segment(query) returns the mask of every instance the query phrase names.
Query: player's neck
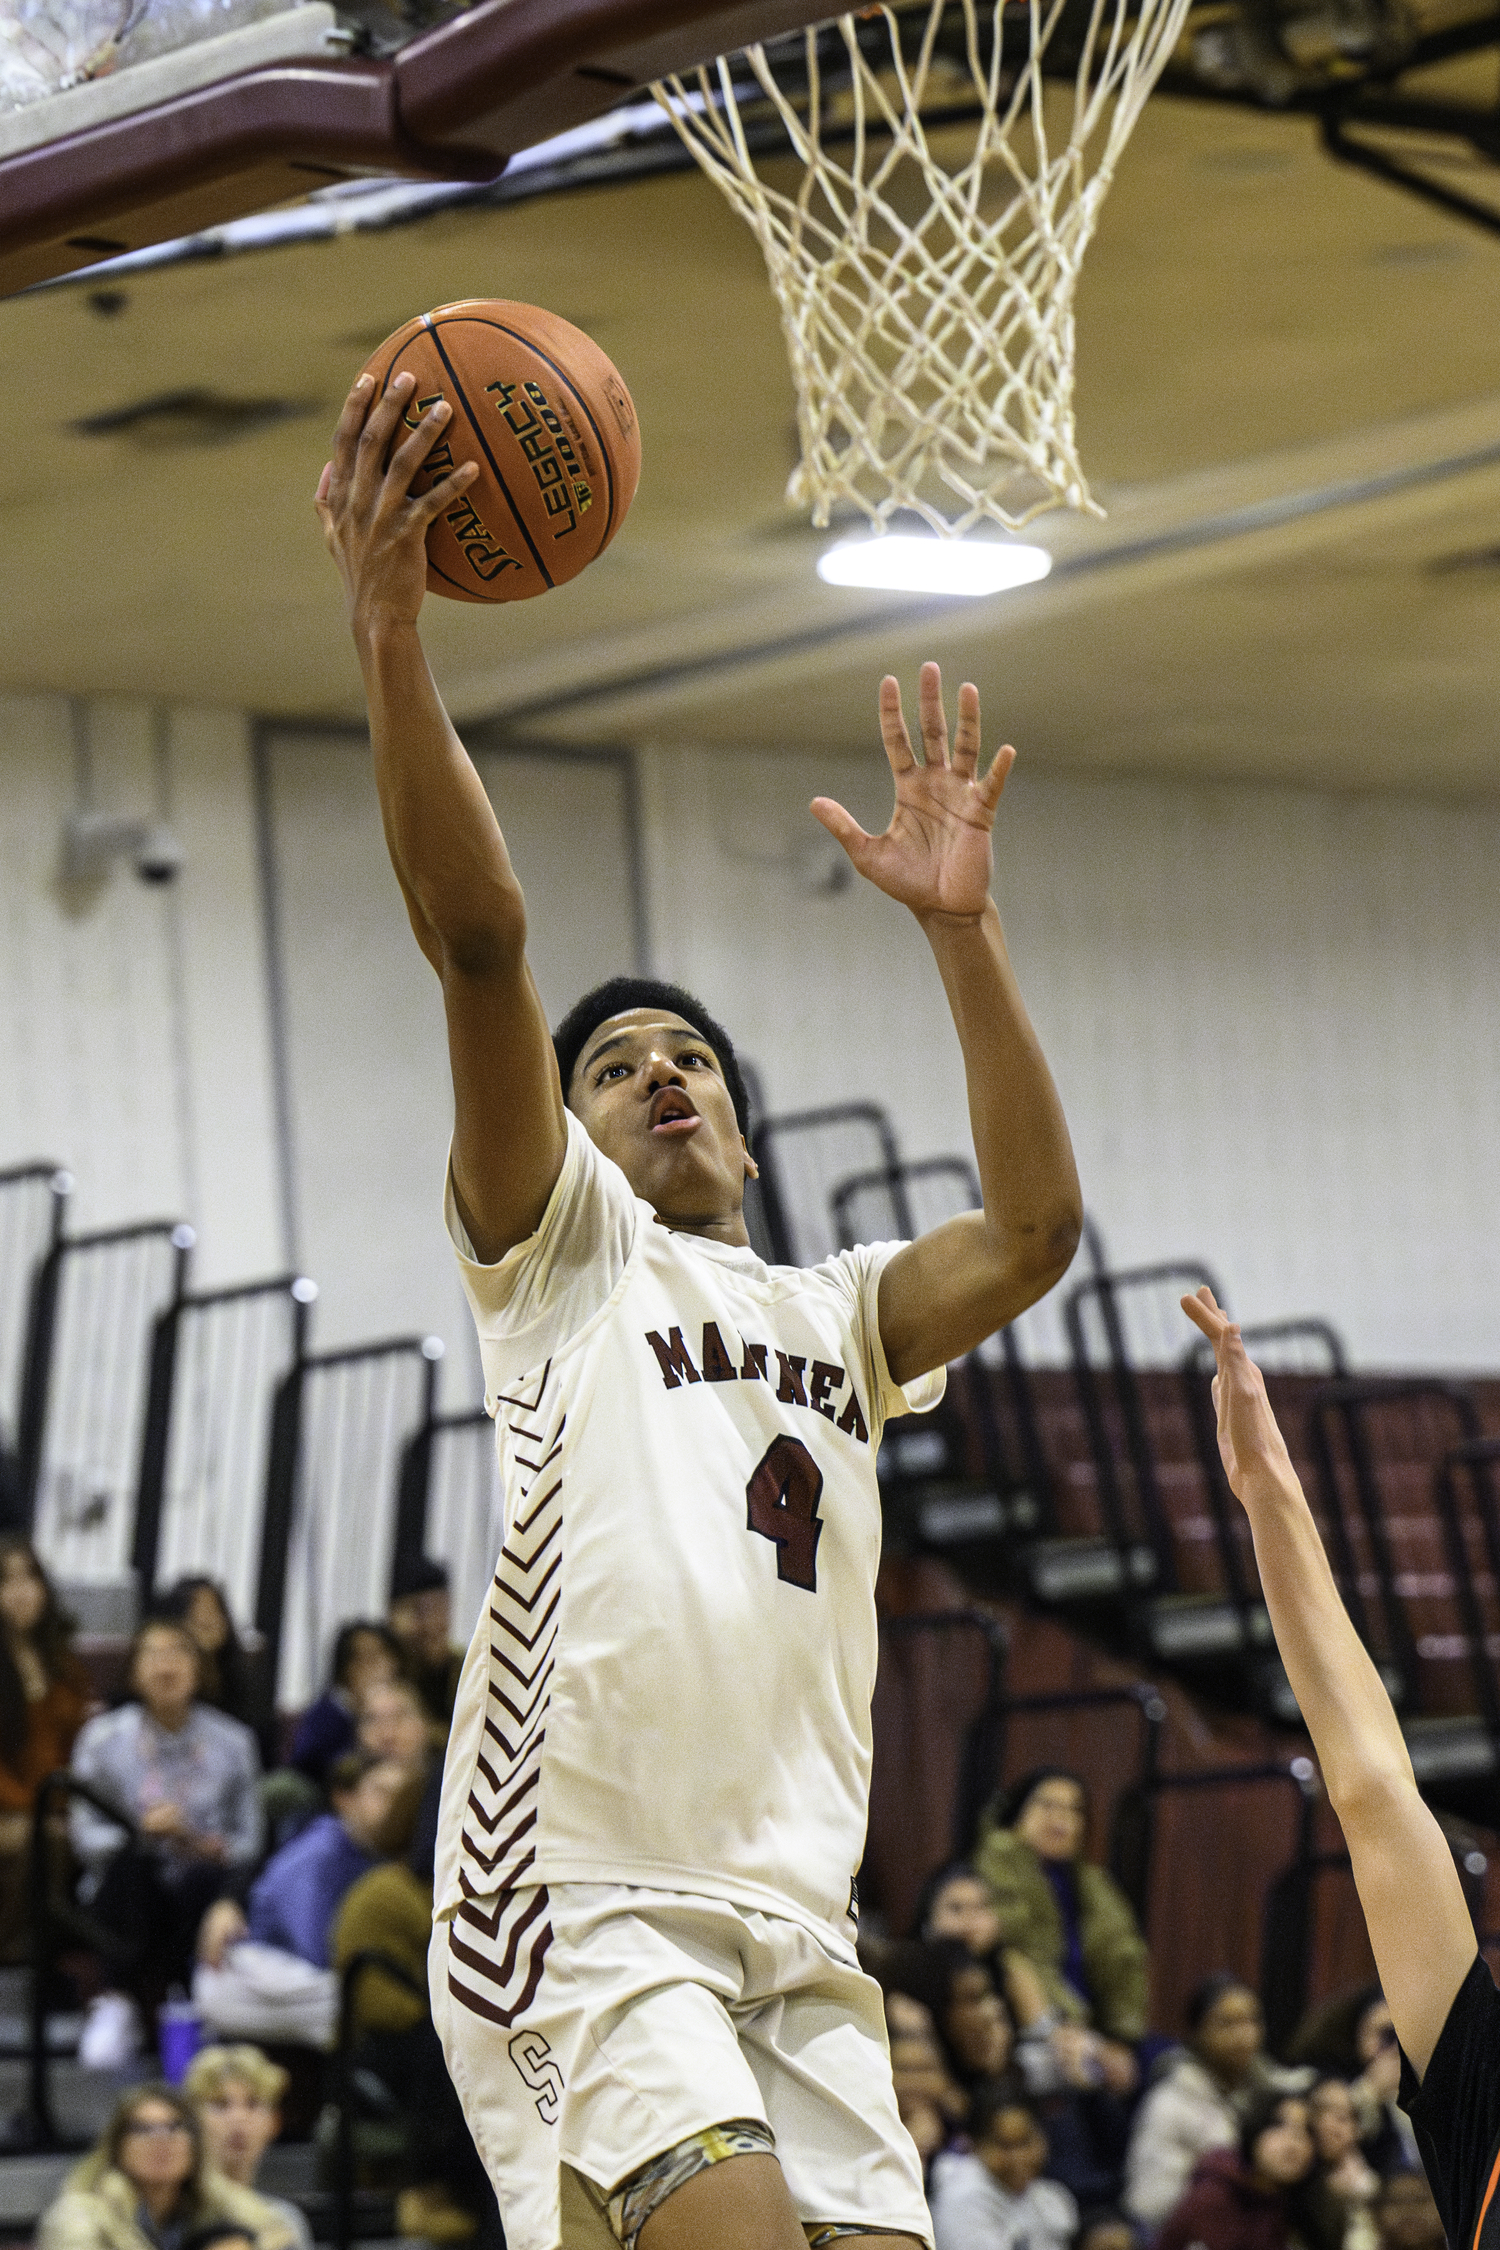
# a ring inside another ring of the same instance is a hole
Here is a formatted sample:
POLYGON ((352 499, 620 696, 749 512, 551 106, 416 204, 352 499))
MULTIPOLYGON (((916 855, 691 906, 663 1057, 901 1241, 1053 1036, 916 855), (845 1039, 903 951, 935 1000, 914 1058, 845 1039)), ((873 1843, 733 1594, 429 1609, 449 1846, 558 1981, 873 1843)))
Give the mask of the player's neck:
POLYGON ((735 1247, 752 1247, 741 1210, 713 1218, 690 1217, 658 1210, 656 1216, 658 1222, 672 1231, 735 1247))

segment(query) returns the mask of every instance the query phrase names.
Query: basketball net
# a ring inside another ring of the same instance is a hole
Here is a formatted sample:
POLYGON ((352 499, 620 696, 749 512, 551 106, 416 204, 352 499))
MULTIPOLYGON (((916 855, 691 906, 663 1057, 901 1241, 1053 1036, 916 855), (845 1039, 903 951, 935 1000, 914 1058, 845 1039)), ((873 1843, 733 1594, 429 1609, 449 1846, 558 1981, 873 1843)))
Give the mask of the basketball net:
POLYGON ((1014 530, 1056 505, 1100 515, 1078 457, 1074 427, 1075 297, 1081 262, 1120 154, 1185 25, 1186 0, 934 0, 917 10, 880 7, 768 49, 761 45, 654 88, 684 143, 757 234, 779 304, 796 392, 801 458, 786 493, 825 527, 834 507, 859 509, 883 530, 898 511, 913 511, 941 534, 960 536, 987 518, 1014 530), (1065 13, 1078 52, 1070 83, 1045 100, 1042 63, 1065 13), (972 152, 952 171, 935 154, 933 138, 949 139, 954 109, 978 129, 972 152), (760 176, 756 165, 788 158, 804 168, 790 192, 760 176), (1004 16, 1030 18, 1027 54, 1004 57, 1004 16), (785 58, 799 50, 794 83, 785 58))

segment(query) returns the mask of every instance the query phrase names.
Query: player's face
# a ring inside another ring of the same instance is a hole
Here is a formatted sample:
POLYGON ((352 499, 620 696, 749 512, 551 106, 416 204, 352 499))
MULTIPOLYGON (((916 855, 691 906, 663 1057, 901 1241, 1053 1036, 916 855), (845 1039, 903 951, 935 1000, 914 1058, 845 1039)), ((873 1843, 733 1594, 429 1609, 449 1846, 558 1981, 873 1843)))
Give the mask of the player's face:
POLYGON ((609 1019, 592 1034, 575 1067, 568 1102, 596 1145, 621 1167, 634 1190, 667 1222, 690 1226, 720 1221, 740 1212, 748 1162, 731 1098, 712 1047, 684 1018, 641 1007, 609 1019))

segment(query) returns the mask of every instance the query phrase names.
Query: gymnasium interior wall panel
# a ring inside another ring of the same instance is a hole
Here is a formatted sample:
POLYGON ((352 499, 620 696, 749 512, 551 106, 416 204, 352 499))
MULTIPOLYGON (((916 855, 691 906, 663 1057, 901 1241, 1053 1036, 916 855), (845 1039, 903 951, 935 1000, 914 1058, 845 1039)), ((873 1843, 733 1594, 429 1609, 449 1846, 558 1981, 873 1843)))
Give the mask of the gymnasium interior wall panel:
POLYGON ((154 709, 139 704, 73 703, 62 697, 4 697, 0 711, 0 1166, 42 1156, 64 1162, 77 1177, 69 1224, 76 1231, 151 1217, 191 1217, 199 1232, 193 1279, 204 1286, 264 1268, 280 1254, 266 1008, 246 722, 236 714, 154 709), (145 884, 126 858, 85 884, 61 880, 63 820, 83 802, 102 812, 168 820, 183 848, 183 866, 173 884, 145 884))
MULTIPOLYGON (((1088 1206, 1117 1265, 1195 1254, 1221 1273, 1245 1319, 1321 1313, 1341 1327, 1356 1365, 1368 1368, 1495 1368, 1500 1345, 1500 802, 1040 773, 1021 764, 1007 788, 999 828, 997 892, 1017 970, 1067 1105, 1088 1206)), ((904 912, 859 884, 832 886, 825 837, 805 809, 813 794, 840 796, 868 829, 885 825, 891 800, 886 765, 874 740, 868 761, 657 748, 641 758, 652 944, 657 968, 703 990, 760 1070, 773 1110, 865 1097, 888 1105, 908 1156, 947 1153, 968 1141, 962 1068, 940 985, 923 940, 904 912)), ((1059 1324, 1030 1316, 1042 1346, 1060 1341, 1059 1324)))
MULTIPOLYGON (((452 1107, 440 986, 414 942, 384 842, 364 736, 276 730, 266 742, 297 1256, 321 1287, 315 1329, 321 1348, 397 1333, 437 1333, 450 1347, 442 1391, 452 1405, 473 1404, 482 1393, 471 1322, 442 1229, 441 1203, 452 1107)), ((635 916, 626 770, 621 760, 545 752, 479 757, 530 905, 530 954, 549 1019, 554 1022, 583 988, 635 962, 635 916)))

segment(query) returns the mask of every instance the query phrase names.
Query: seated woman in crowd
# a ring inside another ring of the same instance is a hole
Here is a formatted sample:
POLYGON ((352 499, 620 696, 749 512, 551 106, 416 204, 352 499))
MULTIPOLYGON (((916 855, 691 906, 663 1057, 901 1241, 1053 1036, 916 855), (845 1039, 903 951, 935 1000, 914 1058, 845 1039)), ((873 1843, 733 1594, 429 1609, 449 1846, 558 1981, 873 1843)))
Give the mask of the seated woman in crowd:
MULTIPOLYGON (((207 2166, 221 2178, 245 2189, 255 2189, 257 2170, 266 2151, 281 2130, 281 2104, 289 2082, 288 2073, 253 2045, 206 2046, 194 2057, 181 2088, 197 2114, 207 2166)), ((261 2195, 260 2200, 287 2224, 296 2250, 313 2250, 308 2219, 298 2206, 277 2197, 261 2195)))
POLYGON ((0 1962, 11 1963, 24 1957, 26 1942, 26 1880, 35 1792, 48 1773, 66 1766, 91 1698, 86 1676, 71 1647, 71 1628, 36 1552, 24 1538, 0 1539, 0 1962))
POLYGON ((355 1619, 341 1626, 333 1646, 330 1685, 303 1714, 292 1739, 288 1764, 323 1789, 331 1766, 355 1747, 359 1709, 367 1690, 396 1679, 400 1668, 400 1651, 388 1627, 377 1620, 355 1619))
POLYGON ((356 1746, 383 1759, 393 1759, 408 1766, 414 1772, 426 1772, 442 1751, 443 1737, 434 1726, 415 1686, 406 1677, 373 1681, 360 1695, 356 1730, 356 1746))
POLYGON ((79 1895, 118 1940, 125 1985, 149 2011, 173 1983, 189 1984, 198 1924, 210 1903, 242 1891, 262 1852, 258 1748, 249 1728, 197 1700, 201 1653, 183 1623, 155 1618, 140 1627, 132 1647, 128 1677, 136 1701, 87 1722, 74 1745, 73 1771, 135 1824, 139 1841, 128 1844, 119 1826, 85 1800, 73 1799, 69 1818, 74 1849, 85 1870, 79 1895))
POLYGON ((934 2162, 930 2200, 936 2250, 1067 2250, 1078 2226, 1078 2208, 1067 2188, 1042 2176, 1048 2157, 1047 2137, 1035 2112, 1012 2092, 997 2087, 976 2097, 970 2126, 972 2153, 943 2153, 934 2162))
POLYGON ((1062 2074, 1074 2084, 1101 2084, 1117 2095, 1132 2093, 1138 2078, 1133 2046, 1146 2032, 1148 1952, 1130 1905, 1107 1872, 1083 1859, 1088 1807, 1082 1782, 1060 1768, 1041 1768, 1028 1775, 986 1814, 975 1863, 996 1901, 1001 1944, 1034 1972, 1036 1998, 1030 2005, 1016 1981, 1008 1978, 1022 2034, 1048 2031, 1062 2074))
POLYGON ((1287 2250, 1294 2237, 1304 2245, 1316 2240, 1308 2190, 1316 2159, 1307 2104, 1304 2098, 1272 2089, 1255 2098, 1241 2123, 1237 2147, 1213 2151, 1199 2161, 1186 2191, 1157 2232, 1154 2250, 1277 2250, 1287 2250))
POLYGON ((1400 2054, 1388 2004, 1377 1984, 1344 1993, 1314 2010, 1295 2034, 1288 2059, 1313 2066, 1320 2073, 1337 2076, 1349 2084, 1359 2122, 1362 2149, 1373 2169, 1383 2177, 1394 2168, 1416 2168, 1419 2162, 1414 2132, 1404 2110, 1399 2106, 1400 2054))
POLYGON ((1342 2079, 1330 2076, 1319 2081, 1306 2096, 1316 2159, 1312 2185, 1312 2203, 1318 2250, 1377 2250, 1377 2238, 1372 2208, 1381 2182, 1361 2150, 1358 2115, 1351 2089, 1342 2079))
POLYGON ((1186 2044, 1164 2066, 1136 2112, 1129 2145, 1123 2203, 1129 2216, 1147 2228, 1159 2225, 1181 2197, 1199 2160, 1213 2150, 1235 2146, 1244 2114, 1254 2097, 1275 2083, 1296 2090, 1265 2058, 1263 2014, 1257 1994, 1231 1974, 1217 1974, 1202 1981, 1189 1996, 1185 2014, 1186 2044))
POLYGON ((36 2250, 177 2250, 195 2231, 217 2225, 249 2233, 259 2250, 293 2250, 294 2233, 283 2215, 250 2189, 226 2180, 206 2163, 198 2120, 188 2099, 168 2085, 150 2083, 132 2088, 121 2099, 99 2144, 69 2175, 58 2198, 41 2217, 36 2250))
POLYGON ((178 1620, 186 1626, 200 1653, 199 1701, 255 1728, 262 1714, 257 1710, 245 1654, 223 1589, 216 1580, 195 1573, 181 1578, 153 1604, 153 1614, 178 1620))

